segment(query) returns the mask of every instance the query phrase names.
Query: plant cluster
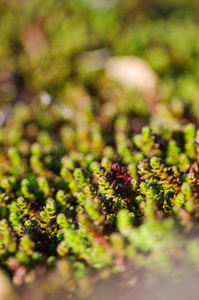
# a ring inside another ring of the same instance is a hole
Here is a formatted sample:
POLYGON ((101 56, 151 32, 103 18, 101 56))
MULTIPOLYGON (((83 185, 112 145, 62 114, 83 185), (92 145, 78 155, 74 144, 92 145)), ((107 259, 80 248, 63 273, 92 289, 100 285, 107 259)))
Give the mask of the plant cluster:
POLYGON ((199 241, 196 233, 199 219, 199 177, 198 74, 199 49, 196 42, 198 31, 197 14, 198 3, 193 1, 194 9, 188 10, 188 1, 154 1, 135 3, 131 1, 105 1, 97 8, 93 3, 98 1, 77 0, 69 1, 48 1, 41 4, 39 0, 21 2, 0 0, 1 11, 0 16, 1 34, 0 57, 2 64, 0 71, 0 266, 18 288, 48 275, 49 285, 56 292, 62 285, 69 297, 77 291, 87 293, 99 278, 106 278, 111 274, 125 269, 126 261, 132 260, 134 268, 144 267, 166 269, 184 259, 198 266, 199 241), (151 96, 137 91, 127 91, 109 78, 103 65, 96 64, 96 48, 104 60, 113 55, 137 55, 148 61, 159 76, 158 87, 151 96))
MULTIPOLYGON (((91 126, 80 128, 74 123, 79 121, 68 120, 68 126, 55 119, 45 130, 38 129, 37 114, 25 105, 23 105, 24 113, 23 118, 18 117, 18 106, 14 109, 14 113, 1 132, 0 215, 0 253, 1 267, 7 271, 16 285, 32 281, 42 271, 57 269, 60 264, 67 264, 71 274, 82 279, 95 269, 115 271, 124 267, 125 258, 131 258, 135 263, 138 257, 148 255, 148 260, 152 259, 157 249, 174 261, 177 257, 169 252, 165 243, 165 239, 176 245, 177 232, 183 229, 190 230, 199 218, 198 209, 198 191, 199 168, 197 159, 199 150, 198 140, 199 132, 192 123, 172 130, 164 128, 155 131, 146 126, 137 135, 128 125, 132 116, 125 115, 116 117, 110 132, 105 135, 92 114, 84 112, 84 118, 90 117, 91 126), (16 132, 10 125, 14 121, 21 130, 11 146, 5 135, 16 132), (51 134, 51 128, 56 126, 60 135, 51 134), (81 143, 76 143, 81 136, 81 143)), ((39 114, 45 114, 47 119, 53 111, 53 106, 44 109, 40 103, 39 114)), ((141 263, 146 264, 144 259, 141 263)))

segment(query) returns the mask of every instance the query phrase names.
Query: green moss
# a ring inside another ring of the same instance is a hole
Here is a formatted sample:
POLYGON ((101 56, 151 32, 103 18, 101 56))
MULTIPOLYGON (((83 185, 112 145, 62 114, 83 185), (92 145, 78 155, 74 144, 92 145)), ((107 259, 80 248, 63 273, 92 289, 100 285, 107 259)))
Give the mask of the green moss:
POLYGON ((198 239, 192 239, 191 233, 198 223, 199 176, 198 83, 199 48, 196 43, 198 33, 197 14, 198 4, 194 2, 193 9, 188 9, 188 1, 155 1, 152 7, 121 0, 107 7, 103 3, 97 10, 90 1, 49 1, 42 4, 37 0, 27 4, 17 4, 13 1, 0 0, 1 11, 0 16, 1 34, 0 57, 2 64, 0 76, 0 263, 15 284, 20 285, 32 281, 50 270, 66 279, 67 290, 73 294, 81 286, 87 286, 93 270, 97 269, 102 279, 123 268, 125 258, 130 258, 135 263, 152 268, 155 261, 161 266, 172 265, 176 258, 175 251, 170 251, 168 245, 186 253, 187 259, 197 263, 198 239), (104 66, 108 55, 136 55, 148 61, 159 77, 154 95, 146 95, 138 91, 128 91, 107 77, 104 66), (186 242, 181 233, 190 234, 190 241, 186 242))

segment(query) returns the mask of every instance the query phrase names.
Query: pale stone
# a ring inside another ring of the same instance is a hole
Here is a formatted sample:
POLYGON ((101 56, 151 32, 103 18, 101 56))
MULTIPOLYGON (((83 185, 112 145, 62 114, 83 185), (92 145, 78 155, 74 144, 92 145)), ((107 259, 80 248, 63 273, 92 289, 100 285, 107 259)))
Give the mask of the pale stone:
POLYGON ((136 89, 144 93, 150 93, 155 91, 157 83, 157 76, 150 66, 147 62, 137 57, 131 56, 126 56, 122 57, 113 57, 108 59, 105 66, 107 76, 120 84, 126 89, 131 90, 136 89))

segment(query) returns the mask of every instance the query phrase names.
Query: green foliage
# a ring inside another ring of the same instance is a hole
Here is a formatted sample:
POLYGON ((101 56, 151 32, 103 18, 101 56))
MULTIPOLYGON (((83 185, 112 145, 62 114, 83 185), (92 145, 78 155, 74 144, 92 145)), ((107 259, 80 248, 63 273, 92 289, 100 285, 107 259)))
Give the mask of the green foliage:
MULTIPOLYGON (((130 144, 127 132, 124 133, 123 141, 130 148, 137 147, 136 153, 131 153, 133 162, 126 160, 125 154, 115 153, 116 157, 120 157, 120 165, 109 159, 109 163, 105 163, 106 156, 100 155, 95 162, 95 166, 90 169, 91 158, 87 164, 87 153, 77 157, 74 152, 61 157, 54 157, 38 143, 31 146, 30 151, 25 156, 18 150, 9 150, 7 163, 17 167, 23 162, 23 177, 21 171, 15 175, 12 168, 2 169, 1 186, 1 219, 0 223, 1 247, 0 255, 3 262, 16 281, 15 269, 10 265, 10 259, 15 257, 17 263, 25 268, 26 277, 37 266, 47 267, 52 256, 54 267, 63 258, 88 265, 92 268, 102 268, 106 266, 113 266, 116 256, 136 257, 136 253, 153 253, 157 247, 164 247, 161 241, 168 235, 170 239, 175 240, 175 234, 170 234, 164 224, 167 219, 173 219, 172 227, 179 226, 188 228, 198 221, 199 216, 197 207, 198 199, 198 187, 199 169, 198 162, 195 157, 187 153, 187 143, 192 143, 193 149, 197 149, 198 144, 195 127, 191 125, 187 125, 178 130, 178 135, 173 129, 163 139, 164 129, 157 134, 151 129, 145 127, 140 135, 135 135, 130 144), (178 158, 185 154, 188 162, 187 166, 182 168, 180 159, 172 160, 168 157, 175 157, 175 152, 178 158), (144 150, 142 160, 137 159, 143 148, 144 150), (160 227, 161 235, 157 234, 156 229, 160 227), (185 136, 179 143, 178 136, 185 136), (99 163, 103 161, 103 167, 99 163)), ((116 125, 118 131, 121 120, 116 125)))
POLYGON ((0 75, 0 264, 17 286, 33 281, 39 276, 54 270, 55 275, 60 274, 70 293, 78 289, 82 279, 86 280, 97 269, 101 277, 122 269, 126 257, 141 266, 147 266, 156 257, 164 257, 172 262, 176 261, 178 250, 184 249, 189 259, 197 263, 198 240, 192 240, 192 230, 198 222, 199 176, 198 82, 199 48, 196 42, 198 33, 197 14, 198 4, 194 2, 194 8, 189 9, 186 1, 151 1, 146 5, 140 5, 138 1, 118 1, 102 2, 97 9, 90 1, 47 1, 42 4, 37 0, 28 3, 0 0, 1 11, 0 16, 1 33, 0 58, 2 62, 0 75), (159 77, 157 89, 150 95, 134 90, 128 91, 110 79, 106 73, 106 60, 109 55, 137 55, 149 62, 159 77), (186 243, 182 236, 182 231, 190 236, 190 241, 186 243))

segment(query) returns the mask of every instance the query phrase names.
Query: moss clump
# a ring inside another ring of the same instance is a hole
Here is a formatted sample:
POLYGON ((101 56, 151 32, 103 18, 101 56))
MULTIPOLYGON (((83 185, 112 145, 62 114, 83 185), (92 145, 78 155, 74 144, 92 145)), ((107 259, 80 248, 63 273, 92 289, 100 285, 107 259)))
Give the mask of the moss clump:
MULTIPOLYGON (((139 135, 132 130, 118 125, 122 121, 119 115, 114 122, 111 130, 112 134, 103 135, 103 128, 97 126, 96 120, 91 118, 92 126, 84 128, 84 137, 82 143, 88 141, 91 152, 79 151, 79 143, 64 149, 63 143, 62 126, 55 137, 47 127, 45 134, 48 138, 48 143, 44 146, 40 141, 40 130, 37 130, 33 141, 27 139, 27 129, 29 122, 17 119, 23 129, 22 133, 22 140, 26 138, 27 144, 25 148, 21 140, 10 147, 4 140, 1 153, 4 158, 1 169, 0 182, 0 193, 1 201, 0 214, 1 218, 0 225, 1 246, 0 253, 1 265, 11 276, 15 284, 19 285, 29 280, 33 281, 42 270, 57 269, 60 263, 66 260, 71 266, 70 272, 78 275, 77 265, 81 264, 82 271, 81 279, 95 269, 103 269, 108 268, 109 272, 122 267, 118 265, 119 258, 132 258, 134 262, 140 255, 152 257, 159 248, 171 261, 175 261, 176 256, 168 251, 165 242, 172 243, 181 251, 185 244, 178 234, 184 228, 188 230, 196 224, 199 217, 198 210, 198 186, 199 170, 197 157, 198 149, 198 132, 194 126, 189 124, 177 129, 165 131, 164 127, 157 131, 148 127, 144 127, 139 135), (93 136, 99 136, 100 144, 93 136), (22 279, 19 270, 24 270, 22 279), (113 141, 106 146, 108 140, 113 141), (118 142, 120 137, 122 142, 118 142)), ((38 115, 32 112, 32 128, 38 124, 34 119, 38 115)), ((74 134, 74 140, 78 140, 79 131, 78 127, 74 134)), ((71 120, 67 125, 69 129, 73 127, 75 121, 71 120)), ((12 130, 7 124, 1 133, 12 130)), ((129 123, 131 116, 125 115, 125 122, 129 123)), ((51 106, 44 112, 50 115, 52 107, 51 106)), ((141 264, 145 265, 149 258, 145 258, 141 264)), ((68 131, 64 132, 64 141, 67 136, 68 131)), ((53 121, 52 126, 56 125, 58 121, 53 121)))
POLYGON ((166 269, 181 258, 197 264, 198 238, 191 235, 197 228, 199 216, 198 210, 199 186, 198 74, 199 49, 195 43, 198 33, 197 16, 198 2, 190 9, 187 1, 176 2, 154 1, 130 4, 130 1, 113 1, 107 6, 104 1, 98 9, 89 1, 78 0, 65 2, 52 0, 42 4, 38 0, 17 4, 13 1, 0 0, 1 11, 0 16, 1 33, 0 58, 3 62, 0 76, 0 266, 17 287, 31 283, 47 274, 53 274, 51 280, 53 294, 62 286, 67 289, 69 295, 89 291, 94 281, 124 269, 126 259, 131 259, 136 269, 143 266, 155 269, 155 265, 166 269), (108 56, 137 55, 149 62, 159 77, 158 85, 151 95, 134 90, 128 91, 108 77, 105 67, 108 56), (184 234, 190 236, 187 243, 184 234))

